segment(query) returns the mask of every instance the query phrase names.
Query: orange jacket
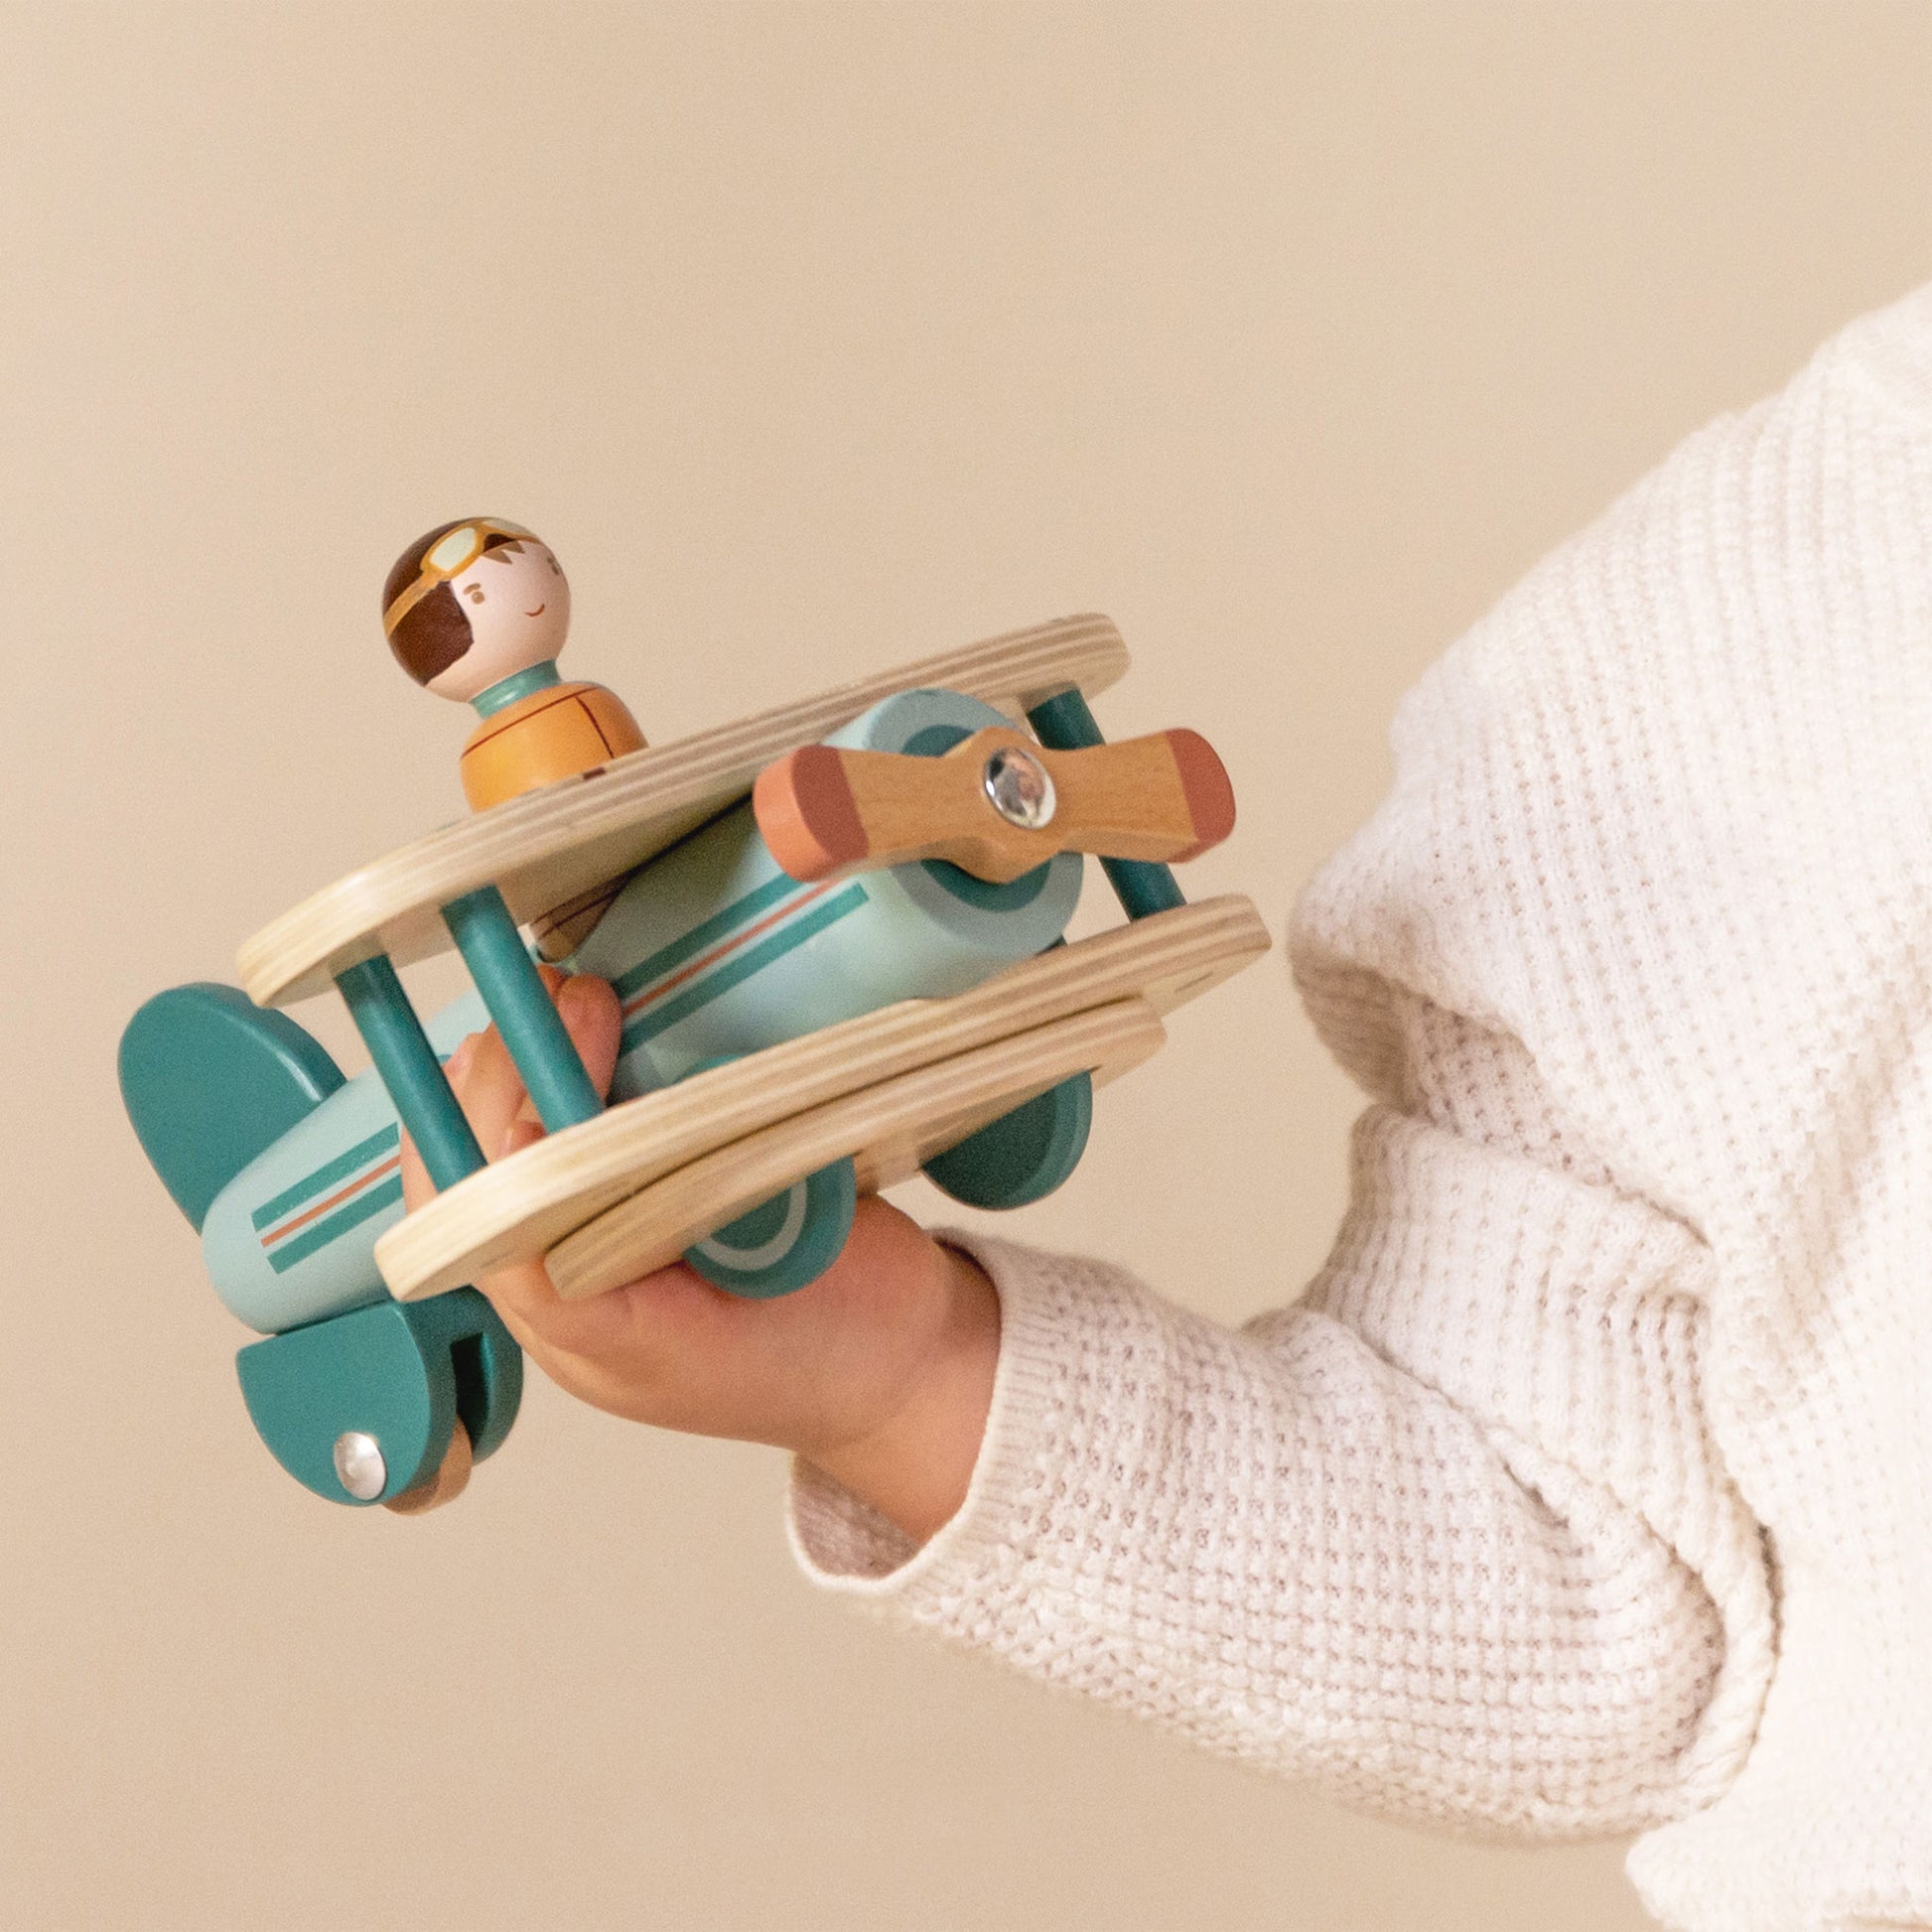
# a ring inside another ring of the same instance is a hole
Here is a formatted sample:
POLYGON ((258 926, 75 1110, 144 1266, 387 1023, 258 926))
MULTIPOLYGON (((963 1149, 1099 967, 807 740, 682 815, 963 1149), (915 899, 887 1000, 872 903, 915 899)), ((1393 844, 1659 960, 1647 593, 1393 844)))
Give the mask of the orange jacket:
POLYGON ((538 690, 484 719, 464 747, 459 767, 466 796, 474 810, 483 810, 534 788, 587 772, 646 745, 642 734, 624 704, 610 690, 592 683, 562 683, 538 690))

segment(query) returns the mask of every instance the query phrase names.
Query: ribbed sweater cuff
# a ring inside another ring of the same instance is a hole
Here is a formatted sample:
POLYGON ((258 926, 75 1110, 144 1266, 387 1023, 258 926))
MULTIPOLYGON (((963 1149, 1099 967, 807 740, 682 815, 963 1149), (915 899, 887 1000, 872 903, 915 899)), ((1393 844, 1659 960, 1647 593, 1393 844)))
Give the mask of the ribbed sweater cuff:
POLYGON ((1856 322, 1821 351, 1823 357, 1844 356, 1878 386, 1898 410, 1922 420, 1932 419, 1932 285, 1856 322))
POLYGON ((1064 1382, 1066 1261, 959 1229, 940 1231, 940 1239, 974 1257, 993 1281, 1001 1304, 1001 1344, 993 1396, 982 1446, 962 1508, 923 1547, 802 1459, 794 1459, 788 1502, 788 1532, 794 1554, 808 1579, 825 1587, 917 1616, 922 1607, 958 1602, 1013 1570, 1040 1531, 1036 1508, 1064 1382))

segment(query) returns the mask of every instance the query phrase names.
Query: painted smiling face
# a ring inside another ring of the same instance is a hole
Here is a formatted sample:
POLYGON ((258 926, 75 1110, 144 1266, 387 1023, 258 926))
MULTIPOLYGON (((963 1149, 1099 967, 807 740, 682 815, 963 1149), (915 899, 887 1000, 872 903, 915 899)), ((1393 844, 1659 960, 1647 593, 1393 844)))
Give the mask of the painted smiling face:
POLYGON ((406 550, 390 573, 384 592, 384 626, 393 652, 416 681, 453 700, 468 701, 506 678, 556 657, 565 643, 570 614, 570 588, 552 551, 529 532, 499 519, 474 518, 433 530, 406 550))

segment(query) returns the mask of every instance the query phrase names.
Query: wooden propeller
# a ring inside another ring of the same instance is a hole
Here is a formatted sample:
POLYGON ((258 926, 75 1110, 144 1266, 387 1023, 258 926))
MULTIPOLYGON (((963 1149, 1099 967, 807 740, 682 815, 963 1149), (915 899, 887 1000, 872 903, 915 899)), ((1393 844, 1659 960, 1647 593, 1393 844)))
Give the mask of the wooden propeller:
POLYGON ((1235 821, 1233 791, 1218 756, 1200 735, 1182 728, 1083 750, 1049 752, 1017 727, 996 725, 979 731, 937 759, 807 745, 766 767, 757 779, 753 797, 759 827, 778 864, 795 880, 815 881, 926 859, 943 859, 990 883, 1009 883, 1063 850, 1170 864, 1189 859, 1226 838, 1235 821))

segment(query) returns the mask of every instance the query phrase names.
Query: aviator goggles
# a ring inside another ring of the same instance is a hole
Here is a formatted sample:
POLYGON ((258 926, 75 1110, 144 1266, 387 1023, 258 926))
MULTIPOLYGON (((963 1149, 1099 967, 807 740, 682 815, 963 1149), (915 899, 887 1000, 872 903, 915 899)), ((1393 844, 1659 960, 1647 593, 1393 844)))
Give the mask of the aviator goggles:
POLYGON ((519 540, 538 541, 531 531, 502 519, 478 518, 459 523, 437 539, 423 558, 417 579, 394 599, 383 614, 384 635, 390 635, 412 609, 442 584, 447 583, 467 570, 483 552, 490 536, 498 535, 519 540))

